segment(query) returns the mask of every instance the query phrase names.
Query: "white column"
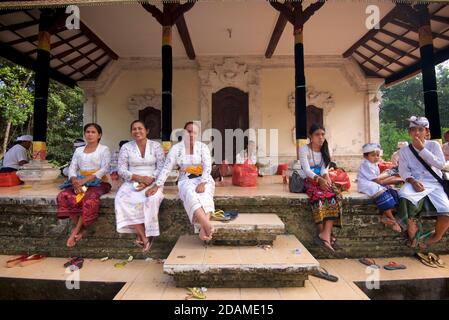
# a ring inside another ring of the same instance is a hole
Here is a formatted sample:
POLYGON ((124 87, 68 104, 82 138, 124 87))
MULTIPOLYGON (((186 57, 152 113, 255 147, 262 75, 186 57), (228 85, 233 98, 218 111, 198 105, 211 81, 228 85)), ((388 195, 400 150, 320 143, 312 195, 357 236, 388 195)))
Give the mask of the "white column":
POLYGON ((381 97, 379 91, 380 87, 382 84, 382 80, 376 79, 368 79, 367 82, 366 105, 365 114, 365 131, 366 133, 365 138, 367 143, 380 143, 380 111, 381 97))

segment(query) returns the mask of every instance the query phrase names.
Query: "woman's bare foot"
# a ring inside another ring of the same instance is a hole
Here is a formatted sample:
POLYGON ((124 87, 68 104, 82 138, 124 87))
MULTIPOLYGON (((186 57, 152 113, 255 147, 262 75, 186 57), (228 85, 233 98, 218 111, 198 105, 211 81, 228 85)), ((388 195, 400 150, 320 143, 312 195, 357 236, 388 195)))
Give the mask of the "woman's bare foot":
MULTIPOLYGON (((381 221, 385 226, 390 227, 393 231, 397 232, 401 232, 401 228, 394 218, 390 218, 386 216, 383 216, 381 220, 381 221)), ((415 233, 416 235, 416 232, 415 233)))
POLYGON ((430 246, 439 242, 442 239, 438 239, 434 236, 436 235, 432 235, 424 241, 420 243, 420 248, 422 249, 426 249, 430 246))
POLYGON ((153 239, 153 237, 148 237, 150 238, 145 238, 143 241, 143 248, 142 252, 145 252, 143 253, 149 252, 152 245, 153 239))
POLYGON ((201 226, 200 232, 199 234, 199 238, 204 241, 208 241, 212 240, 212 235, 214 231, 213 227, 209 221, 207 220, 205 220, 201 226))
POLYGON ((199 233, 199 236, 200 240, 205 241, 209 241, 213 238, 207 236, 207 234, 204 228, 202 226, 199 233))
POLYGON ((136 240, 134 242, 136 245, 142 248, 144 247, 144 241, 139 234, 136 234, 136 240))
POLYGON ((72 232, 66 243, 67 247, 71 247, 70 248, 75 246, 76 244, 76 233, 77 232, 73 231, 72 232))
POLYGON ((408 236, 410 241, 413 241, 418 231, 418 227, 416 221, 410 219, 408 222, 408 226, 407 230, 408 236))

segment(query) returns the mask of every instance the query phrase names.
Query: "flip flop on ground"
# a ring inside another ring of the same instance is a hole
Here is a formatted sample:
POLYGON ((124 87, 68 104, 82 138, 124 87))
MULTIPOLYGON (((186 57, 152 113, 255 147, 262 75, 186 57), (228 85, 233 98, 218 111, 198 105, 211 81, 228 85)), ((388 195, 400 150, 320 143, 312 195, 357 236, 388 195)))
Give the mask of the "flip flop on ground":
POLYGON ((335 276, 330 274, 325 268, 320 266, 317 270, 310 274, 311 275, 316 277, 319 278, 333 282, 337 282, 338 281, 338 277, 335 276))
POLYGON ((420 262, 427 266, 434 268, 438 268, 438 267, 429 257, 429 256, 423 253, 416 253, 415 256, 420 262))
POLYGON ((397 262, 392 261, 385 265, 384 264, 384 269, 387 270, 393 271, 394 270, 402 270, 408 268, 405 265, 397 263, 397 262))
POLYGON ((40 262, 46 258, 46 256, 44 255, 38 254, 34 254, 29 256, 18 264, 22 267, 26 267, 26 266, 40 262))
POLYGON ((14 267, 18 265, 28 257, 28 255, 22 255, 17 257, 16 257, 7 261, 6 263, 6 267, 9 268, 10 268, 14 267))
POLYGON ((429 260, 433 262, 436 265, 441 268, 445 268, 446 267, 445 262, 439 257, 440 256, 434 253, 430 252, 429 251, 428 256, 429 260))
POLYGON ((378 269, 380 268, 379 265, 376 264, 374 259, 366 258, 360 258, 358 261, 363 264, 374 269, 378 269))

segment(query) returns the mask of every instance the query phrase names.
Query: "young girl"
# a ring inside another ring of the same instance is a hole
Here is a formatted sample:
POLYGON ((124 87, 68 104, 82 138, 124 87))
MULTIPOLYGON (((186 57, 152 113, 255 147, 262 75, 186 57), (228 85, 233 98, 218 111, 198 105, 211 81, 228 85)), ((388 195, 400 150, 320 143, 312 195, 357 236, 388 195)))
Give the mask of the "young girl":
POLYGON ((389 187, 385 187, 385 186, 402 182, 401 178, 397 176, 391 176, 387 173, 380 174, 378 163, 380 160, 380 145, 373 143, 363 145, 363 155, 365 159, 362 163, 359 169, 357 178, 358 182, 358 192, 363 193, 374 199, 379 210, 382 212, 383 216, 381 222, 391 227, 395 232, 401 232, 401 228, 395 219, 392 210, 398 205, 399 201, 397 191, 389 187))
POLYGON ((339 191, 332 183, 327 171, 330 161, 331 161, 327 142, 325 138, 325 131, 324 127, 318 124, 313 124, 309 130, 310 144, 303 146, 300 150, 300 161, 302 169, 307 177, 304 185, 306 192, 310 199, 314 221, 318 227, 319 232, 315 238, 315 243, 332 252, 335 252, 336 240, 332 235, 332 230, 333 226, 341 227, 341 197, 339 191))

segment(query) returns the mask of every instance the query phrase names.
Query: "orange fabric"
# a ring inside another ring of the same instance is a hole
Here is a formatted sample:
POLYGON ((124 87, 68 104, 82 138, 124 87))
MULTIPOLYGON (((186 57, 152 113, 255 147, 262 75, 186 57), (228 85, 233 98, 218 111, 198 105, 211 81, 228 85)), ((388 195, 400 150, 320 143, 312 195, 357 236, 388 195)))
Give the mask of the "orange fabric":
POLYGON ((198 165, 200 166, 190 166, 182 170, 189 174, 193 174, 198 176, 202 174, 202 165, 198 165))

